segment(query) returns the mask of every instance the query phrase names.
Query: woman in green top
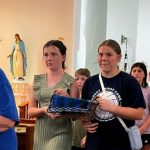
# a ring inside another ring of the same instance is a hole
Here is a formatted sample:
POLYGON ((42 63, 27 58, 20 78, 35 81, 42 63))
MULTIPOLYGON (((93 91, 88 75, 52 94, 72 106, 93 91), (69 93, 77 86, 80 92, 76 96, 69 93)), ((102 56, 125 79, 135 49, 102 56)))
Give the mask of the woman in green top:
MULTIPOLYGON (((53 40, 46 43, 43 48, 43 60, 47 68, 47 72, 45 74, 35 75, 34 80, 34 82, 31 95, 31 99, 29 107, 29 112, 28 112, 30 117, 36 117, 36 121, 34 137, 34 150, 70 150, 71 148, 72 130, 71 121, 72 120, 63 118, 60 114, 56 113, 47 113, 47 109, 49 102, 50 99, 53 93, 63 96, 69 96, 68 92, 69 93, 71 92, 71 88, 77 86, 73 86, 74 78, 65 72, 66 47, 65 46, 61 41, 57 40, 53 40)), ((76 92, 77 90, 74 89, 73 94, 78 96, 76 92)))

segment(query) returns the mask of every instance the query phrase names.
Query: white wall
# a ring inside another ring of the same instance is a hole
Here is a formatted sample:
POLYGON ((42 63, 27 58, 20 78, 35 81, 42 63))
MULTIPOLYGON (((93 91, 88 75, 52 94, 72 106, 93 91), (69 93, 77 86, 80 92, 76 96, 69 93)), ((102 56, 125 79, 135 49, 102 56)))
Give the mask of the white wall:
MULTIPOLYGON (((86 3, 87 8, 86 13, 87 18, 86 19, 85 30, 86 43, 88 44, 85 51, 85 55, 86 59, 85 62, 79 61, 81 67, 84 63, 86 67, 91 68, 92 66, 92 69, 91 69, 93 73, 97 71, 97 65, 92 63, 94 59, 95 61, 95 52, 93 55, 93 51, 96 47, 105 36, 106 33, 106 39, 110 38, 114 39, 120 43, 121 45, 121 35, 123 34, 127 39, 128 62, 128 71, 134 62, 139 61, 144 61, 149 68, 150 68, 150 46, 149 42, 150 28, 150 19, 149 15, 150 5, 150 1, 148 0, 127 0, 123 1, 117 0, 107 0, 107 5, 106 7, 106 2, 99 1, 93 0, 94 1, 89 1, 87 0, 86 3), (105 17, 107 18, 107 21, 106 30, 104 26, 106 22, 105 17), (99 38, 99 42, 98 43, 98 38, 99 38), (99 23, 99 28, 98 26, 99 23)), ((126 47, 125 43, 124 42, 121 46, 122 50, 122 56, 121 69, 122 69, 124 61, 124 55, 126 47)), ((79 40, 79 36, 75 36, 76 45, 80 43, 76 41, 77 37, 79 40)), ((79 30, 79 23, 78 25, 78 32, 79 30)), ((77 64, 76 60, 74 64, 77 64)), ((82 60, 83 55, 82 57, 81 55, 81 60, 82 60)), ((76 65, 73 66, 77 67, 76 65)), ((80 51, 82 51, 81 48, 80 51)))
POLYGON ((128 71, 135 60, 136 46, 137 29, 138 17, 138 1, 136 0, 127 0, 123 1, 117 0, 108 0, 107 15, 107 36, 106 34, 107 39, 111 38, 119 42, 120 43, 122 50, 122 55, 121 70, 123 67, 124 59, 124 55, 126 48, 126 43, 124 43, 121 45, 121 37, 122 33, 126 38, 127 36, 127 43, 128 61, 128 71))
POLYGON ((13 42, 15 41, 14 36, 15 33, 19 33, 21 37, 25 44, 27 51, 27 63, 28 63, 26 80, 32 83, 32 78, 34 74, 41 73, 44 69, 42 59, 42 49, 44 44, 48 41, 52 39, 58 39, 58 37, 64 37, 64 42, 68 49, 67 54, 67 59, 66 64, 68 68, 67 71, 71 73, 72 71, 72 67, 73 63, 72 62, 73 56, 72 52, 73 28, 73 0, 34 0, 12 0, 14 1, 6 0, 0 2, 0 39, 3 41, 0 41, 0 67, 5 71, 7 75, 10 80, 12 79, 12 75, 9 70, 7 55, 9 54, 12 47, 13 42))
POLYGON ((88 3, 87 0, 86 1, 86 13, 85 28, 86 46, 86 58, 85 67, 88 67, 93 75, 94 74, 101 72, 99 71, 99 67, 97 61, 98 48, 101 42, 105 40, 106 38, 106 29, 107 11, 107 1, 105 0, 88 0, 88 3))
POLYGON ((80 12, 81 16, 77 19, 76 17, 77 22, 79 20, 77 28, 75 27, 80 35, 74 34, 74 39, 75 47, 76 57, 74 63, 76 68, 85 67, 89 68, 92 74, 99 72, 99 68, 97 64, 97 49, 99 45, 103 40, 111 38, 117 41, 118 41, 121 46, 122 50, 122 60, 120 66, 121 69, 123 69, 124 61, 124 55, 126 48, 126 43, 121 44, 121 35, 123 34, 127 39, 128 62, 128 70, 129 72, 131 66, 135 61, 136 49, 136 45, 138 22, 138 0, 125 0, 127 1, 113 0, 82 0, 82 2, 77 0, 76 3, 80 3, 80 11, 76 8, 75 14, 79 14, 80 12), (79 41, 80 38, 83 38, 82 42, 79 41), (81 22, 84 22, 84 25, 81 24, 81 22), (82 9, 82 5, 83 3, 84 7, 82 9), (84 15, 82 12, 84 8, 84 15))
POLYGON ((137 42, 136 59, 136 61, 143 61, 148 65, 150 66, 150 1, 148 0, 139 0, 139 14, 138 25, 137 42))
MULTIPOLYGON (((150 54, 150 44, 149 40, 150 30, 150 16, 149 18, 150 11, 149 13, 150 7, 150 1, 148 0, 131 0, 133 1, 128 0, 124 1, 116 0, 108 0, 108 8, 107 29, 107 38, 111 37, 115 39, 119 42, 120 42, 120 38, 121 34, 122 34, 128 38, 128 53, 129 59, 128 57, 129 66, 131 67, 133 63, 137 62, 138 61, 142 61, 146 63, 146 65, 150 67, 150 58, 149 60, 150 54)), ((123 53, 125 48, 123 44, 122 47, 123 53)))
POLYGON ((80 6, 80 10, 79 8, 75 8, 75 14, 76 14, 81 17, 75 18, 76 22, 74 28, 75 26, 74 41, 74 50, 76 54, 74 55, 77 57, 74 57, 74 69, 79 69, 77 68, 85 67, 89 69, 92 75, 99 72, 99 68, 97 62, 97 52, 99 44, 106 38, 106 33, 107 5, 107 1, 105 0, 76 0, 75 2, 75 6, 80 6), (76 33, 80 33, 81 34, 76 34, 76 33))

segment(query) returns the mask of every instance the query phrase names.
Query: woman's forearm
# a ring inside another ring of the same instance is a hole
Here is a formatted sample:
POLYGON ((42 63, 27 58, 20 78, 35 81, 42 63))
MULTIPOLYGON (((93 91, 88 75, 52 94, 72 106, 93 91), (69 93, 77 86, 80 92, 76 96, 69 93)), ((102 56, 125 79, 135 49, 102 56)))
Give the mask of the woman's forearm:
POLYGON ((28 110, 28 115, 31 117, 36 117, 40 116, 45 113, 46 113, 47 109, 47 107, 39 108, 34 107, 30 107, 28 110))
POLYGON ((144 110, 144 108, 140 107, 142 108, 133 108, 127 107, 115 106, 115 109, 112 111, 111 112, 116 115, 123 118, 134 120, 141 120, 143 116, 144 110))
POLYGON ((133 120, 141 120, 143 116, 144 112, 144 108, 142 107, 137 108, 125 107, 116 105, 111 102, 105 97, 98 97, 97 100, 99 104, 100 109, 105 110, 103 111, 107 111, 113 114, 122 118, 133 120))
POLYGON ((9 119, 2 116, 0 116, 0 127, 2 128, 6 128, 13 127, 15 123, 15 121, 9 119))
POLYGON ((3 132, 9 129, 8 127, 1 127, 0 125, 0 132, 3 132))

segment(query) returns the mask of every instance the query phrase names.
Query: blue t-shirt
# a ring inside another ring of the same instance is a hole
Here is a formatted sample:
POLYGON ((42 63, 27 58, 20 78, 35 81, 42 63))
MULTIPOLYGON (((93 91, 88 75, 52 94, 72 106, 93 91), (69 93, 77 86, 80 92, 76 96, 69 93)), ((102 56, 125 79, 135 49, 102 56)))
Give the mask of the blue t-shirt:
MULTIPOLYGON (((18 117, 18 114, 16 106, 15 100, 11 86, 4 72, 0 69, 0 115, 4 117, 14 121, 15 121, 17 125, 19 121, 18 117)), ((14 128, 10 128, 6 131, 2 132, 0 132, 0 150, 7 150, 5 149, 13 150, 17 150, 18 148, 17 143, 17 139, 16 134, 14 128)))

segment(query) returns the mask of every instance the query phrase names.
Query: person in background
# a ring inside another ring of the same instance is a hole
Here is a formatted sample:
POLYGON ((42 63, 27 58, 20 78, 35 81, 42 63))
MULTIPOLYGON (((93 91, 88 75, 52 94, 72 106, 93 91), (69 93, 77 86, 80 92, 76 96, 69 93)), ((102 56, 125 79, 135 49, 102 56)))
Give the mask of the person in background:
POLYGON ((11 54, 7 57, 10 57, 10 70, 14 78, 15 79, 20 80, 24 80, 24 78, 23 78, 26 74, 27 62, 26 55, 26 51, 24 43, 21 39, 19 35, 20 34, 15 34, 15 43, 11 51, 11 54))
POLYGON ((150 65, 148 65, 147 70, 147 78, 148 84, 150 87, 150 65))
MULTIPOLYGON (((77 121, 72 121, 73 127, 73 135, 72 146, 72 150, 84 150, 84 143, 83 146, 81 142, 82 140, 86 134, 86 130, 81 126, 81 120, 75 120, 77 121)), ((79 87, 80 99, 81 97, 82 87, 85 81, 89 76, 90 78, 90 71, 86 68, 82 68, 78 69, 75 73, 75 80, 77 84, 77 86, 79 87)))
POLYGON ((85 148, 87 150, 131 150, 130 142, 129 139, 128 134, 118 119, 117 116, 122 118, 126 125, 129 127, 133 126, 135 124, 135 120, 139 120, 142 119, 145 106, 143 95, 139 84, 136 79, 129 74, 119 70, 118 65, 121 59, 121 49, 119 44, 115 40, 110 39, 103 41, 100 45, 98 49, 98 56, 97 58, 101 73, 92 76, 87 79, 84 84, 82 90, 82 99, 88 99, 97 100, 99 104, 96 109, 95 114, 93 119, 89 121, 82 121, 83 125, 87 130, 87 136, 85 148), (100 84, 99 75, 101 76, 104 84, 104 88, 106 92, 106 94, 102 91, 104 91, 100 84))
POLYGON ((74 78, 67 73, 65 71, 66 49, 67 51, 66 47, 61 41, 57 40, 51 40, 46 43, 43 48, 43 61, 45 65, 46 69, 45 73, 43 74, 35 75, 34 77, 34 81, 33 86, 31 90, 31 100, 29 104, 29 108, 28 113, 30 117, 36 117, 36 121, 34 135, 34 150, 69 150, 71 149, 72 139, 72 128, 71 119, 64 118, 58 113, 47 113, 47 109, 52 95, 55 94, 68 97, 70 95, 68 93, 75 96, 77 94, 76 98, 77 97, 79 96, 76 86, 75 84, 74 86, 74 78), (72 88, 74 89, 72 93, 72 88), (76 90, 77 92, 75 92, 75 88, 76 90))
POLYGON ((146 65, 144 63, 140 62, 137 62, 132 65, 130 74, 134 77, 136 78, 136 79, 139 83, 141 87, 144 97, 146 105, 146 107, 144 111, 144 115, 142 119, 143 120, 136 120, 136 124, 139 128, 141 134, 143 145, 143 146, 142 150, 150 150, 150 86, 148 86, 147 79, 147 72, 146 65))
POLYGON ((18 150, 18 145, 16 133, 14 127, 14 126, 19 123, 18 114, 16 106, 15 100, 11 86, 4 72, 0 68, 0 150, 18 150))

